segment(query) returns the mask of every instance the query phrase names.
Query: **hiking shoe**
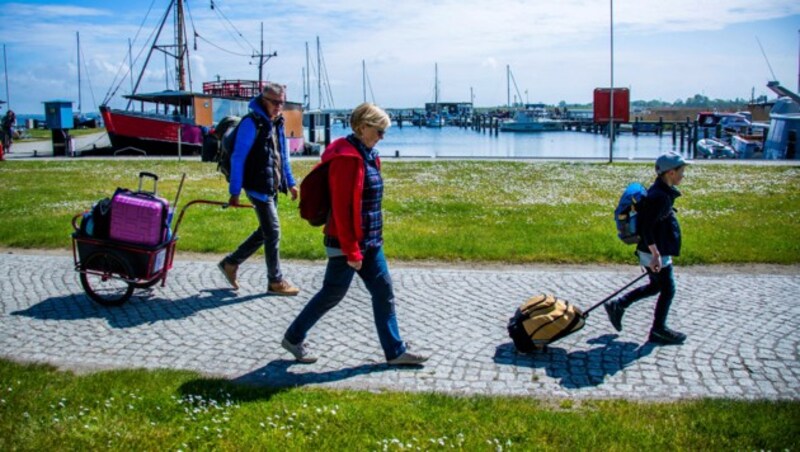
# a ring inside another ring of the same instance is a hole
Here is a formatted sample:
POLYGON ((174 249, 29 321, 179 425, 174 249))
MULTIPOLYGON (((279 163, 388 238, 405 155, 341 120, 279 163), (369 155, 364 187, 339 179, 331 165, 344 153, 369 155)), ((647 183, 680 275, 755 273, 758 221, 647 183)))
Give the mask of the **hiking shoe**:
POLYGON ((298 344, 296 345, 291 343, 285 338, 283 338, 281 345, 286 350, 290 352, 295 358, 298 362, 303 363, 312 363, 316 362, 318 358, 309 354, 306 350, 303 343, 298 344))
POLYGON ((224 276, 234 290, 238 290, 239 286, 237 280, 237 275, 238 265, 228 263, 224 260, 219 262, 217 267, 224 276))
POLYGON ((283 296, 295 296, 299 293, 300 289, 295 287, 285 280, 281 280, 281 281, 273 283, 269 283, 267 293, 269 294, 283 296))
POLYGON ((676 345, 683 344, 687 337, 685 334, 684 334, 665 327, 657 330, 651 330, 649 337, 649 342, 666 345, 676 345))
POLYGON ((608 316, 610 322, 617 332, 622 332, 622 326, 621 322, 625 310, 620 305, 618 299, 613 301, 608 301, 603 305, 608 316))
POLYGON ((406 351, 406 352, 395 358, 387 361, 388 365, 420 365, 425 362, 429 359, 428 357, 406 351))

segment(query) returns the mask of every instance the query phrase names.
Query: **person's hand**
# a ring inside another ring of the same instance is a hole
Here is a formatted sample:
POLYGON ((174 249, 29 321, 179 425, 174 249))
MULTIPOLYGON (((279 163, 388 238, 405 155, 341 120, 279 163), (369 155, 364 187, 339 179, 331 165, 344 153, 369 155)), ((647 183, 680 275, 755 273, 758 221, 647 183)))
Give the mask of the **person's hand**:
POLYGON ((660 254, 656 253, 657 254, 653 254, 653 256, 650 262, 649 267, 654 273, 656 273, 660 272, 661 268, 661 258, 660 254))
POLYGON ((298 190, 296 186, 292 186, 294 187, 290 187, 289 190, 291 194, 291 200, 293 201, 297 200, 299 191, 298 190))
POLYGON ((360 260, 356 261, 352 261, 348 260, 347 263, 348 265, 357 271, 358 271, 361 269, 362 265, 362 261, 360 260))
POLYGON ((231 195, 229 199, 228 204, 231 206, 238 206, 240 205, 239 200, 239 195, 231 195))

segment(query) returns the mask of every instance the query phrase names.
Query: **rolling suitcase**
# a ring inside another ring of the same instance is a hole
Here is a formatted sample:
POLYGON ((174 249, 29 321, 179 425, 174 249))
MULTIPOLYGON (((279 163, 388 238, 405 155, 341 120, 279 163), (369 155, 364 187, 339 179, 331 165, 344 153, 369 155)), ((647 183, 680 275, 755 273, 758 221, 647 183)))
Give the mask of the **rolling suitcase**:
POLYGON ((620 289, 584 311, 564 300, 551 295, 543 294, 532 297, 522 304, 509 320, 507 327, 508 333, 519 353, 528 353, 544 349, 546 345, 565 337, 583 328, 589 313, 643 278, 648 273, 644 273, 620 289))
POLYGON ((118 189, 111 201, 110 239, 135 244, 150 246, 158 245, 166 240, 169 222, 169 202, 165 199, 157 196, 157 186, 158 176, 151 173, 143 172, 139 173, 139 188, 136 192, 126 189, 118 189), (144 177, 153 178, 153 192, 142 191, 144 177))

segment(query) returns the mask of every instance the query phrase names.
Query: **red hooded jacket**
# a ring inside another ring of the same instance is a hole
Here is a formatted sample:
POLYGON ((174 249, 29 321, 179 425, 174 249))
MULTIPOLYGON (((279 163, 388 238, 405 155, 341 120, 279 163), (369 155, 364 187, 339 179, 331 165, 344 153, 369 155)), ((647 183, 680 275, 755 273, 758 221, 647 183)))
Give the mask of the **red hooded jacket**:
MULTIPOLYGON (((337 238, 348 261, 360 261, 364 259, 358 244, 363 240, 362 215, 362 194, 364 186, 365 171, 363 158, 357 149, 344 138, 339 138, 330 144, 323 153, 321 157, 322 162, 330 161, 329 170, 329 186, 331 198, 331 208, 332 212, 324 228, 323 232, 327 235, 337 238)), ((376 165, 380 171, 380 159, 376 158, 376 165)))

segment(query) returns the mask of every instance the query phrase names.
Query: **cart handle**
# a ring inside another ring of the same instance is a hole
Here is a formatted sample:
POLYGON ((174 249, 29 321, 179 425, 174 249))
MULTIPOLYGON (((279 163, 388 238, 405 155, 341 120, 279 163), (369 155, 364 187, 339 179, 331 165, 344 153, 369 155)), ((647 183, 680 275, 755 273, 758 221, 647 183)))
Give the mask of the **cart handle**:
POLYGON ((77 223, 78 218, 84 217, 82 216, 90 211, 89 210, 85 210, 84 212, 79 213, 72 218, 72 225, 75 231, 78 232, 80 231, 80 227, 77 223))
POLYGON ((228 202, 216 201, 199 199, 191 201, 184 206, 181 210, 174 228, 173 233, 173 237, 177 237, 178 230, 181 222, 184 216, 186 210, 191 206, 195 204, 200 204, 215 205, 220 206, 223 210, 229 207, 240 208, 252 208, 253 206, 249 204, 230 205, 228 202))

